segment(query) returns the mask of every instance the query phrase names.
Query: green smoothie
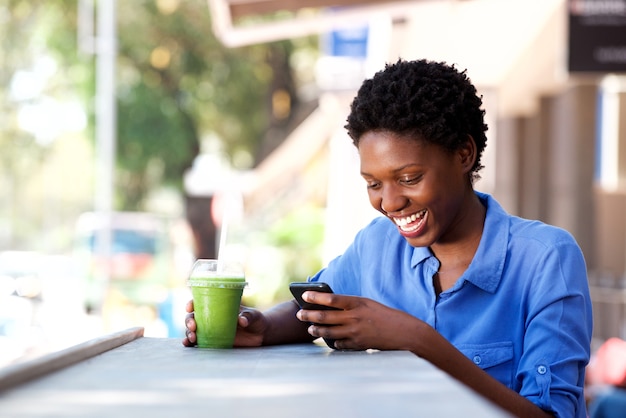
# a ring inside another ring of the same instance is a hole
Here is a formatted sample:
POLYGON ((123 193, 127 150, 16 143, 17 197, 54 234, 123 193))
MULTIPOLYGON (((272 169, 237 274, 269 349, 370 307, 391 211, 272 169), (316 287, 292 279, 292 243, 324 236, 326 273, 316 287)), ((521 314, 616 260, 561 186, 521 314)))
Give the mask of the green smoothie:
POLYGON ((201 348, 232 348, 235 336, 239 311, 243 290, 246 285, 243 273, 239 276, 229 277, 228 272, 200 271, 192 274, 188 282, 194 302, 194 314, 197 327, 196 333, 197 339, 197 346, 201 348))

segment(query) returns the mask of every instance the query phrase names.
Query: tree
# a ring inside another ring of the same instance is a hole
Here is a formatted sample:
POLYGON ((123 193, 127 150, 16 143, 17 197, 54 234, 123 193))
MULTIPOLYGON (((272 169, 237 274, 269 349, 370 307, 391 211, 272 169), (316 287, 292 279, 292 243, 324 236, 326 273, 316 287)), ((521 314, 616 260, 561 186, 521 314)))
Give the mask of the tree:
MULTIPOLYGON (((75 12, 64 2, 56 2, 21 0, 0 0, 0 41, 2 49, 0 56, 0 188, 3 204, 0 208, 0 247, 18 248, 30 246, 29 236, 37 233, 46 209, 40 202, 31 201, 29 197, 35 193, 30 189, 44 186, 34 184, 42 167, 54 153, 55 141, 64 134, 61 126, 53 120, 53 115, 48 115, 48 121, 35 120, 35 114, 41 114, 48 104, 55 100, 66 103, 76 99, 79 90, 74 82, 80 74, 88 74, 88 71, 77 71, 75 41, 68 34, 68 28, 58 25, 67 20, 75 21, 75 12), (71 54, 74 58, 71 65, 59 66, 57 53, 67 56, 71 54), (59 49, 49 47, 53 37, 58 43, 59 49)), ((80 85, 88 87, 90 77, 85 77, 80 85)))
MULTIPOLYGON (((286 137, 288 131, 301 120, 300 103, 290 61, 295 45, 289 41, 231 49, 225 47, 212 35, 209 10, 204 0, 182 2, 118 2, 119 65, 118 136, 118 172, 119 208, 139 210, 146 195, 159 184, 166 184, 181 190, 183 176, 201 150, 203 138, 209 136, 219 138, 224 152, 236 168, 248 168, 262 159, 286 137), (276 96, 286 98, 288 105, 276 112, 276 96)), ((187 196, 185 200, 187 217, 194 233, 196 256, 205 258, 216 257, 215 241, 217 229, 208 213, 212 197, 200 198, 187 196)))
POLYGON ((203 137, 214 135, 221 139, 223 150, 237 168, 248 168, 268 153, 261 142, 280 142, 266 135, 276 128, 289 123, 291 112, 281 118, 272 118, 270 113, 273 92, 282 88, 290 97, 290 103, 298 104, 292 73, 289 68, 289 58, 295 46, 289 41, 231 49, 224 47, 211 33, 211 20, 205 0, 181 2, 118 2, 119 66, 118 158, 120 173, 120 190, 124 190, 121 208, 139 208, 149 189, 161 183, 180 188, 183 175, 199 152, 203 137))
MULTIPOLYGON (((278 42, 233 49, 225 48, 212 34, 209 10, 205 0, 173 1, 138 0, 131 2, 117 1, 117 28, 119 51, 117 67, 117 109, 116 210, 142 210, 149 191, 165 185, 181 191, 183 174, 200 151, 204 137, 218 137, 224 151, 236 168, 250 168, 280 143, 303 116, 290 60, 299 43, 315 50, 315 39, 278 42), (277 96, 286 98, 287 107, 278 112, 272 106, 277 96)), ((53 144, 41 144, 35 135, 18 127, 16 121, 20 104, 12 102, 7 89, 18 72, 32 66, 40 55, 49 55, 57 64, 56 72, 45 87, 47 96, 81 97, 89 122, 84 134, 87 138, 94 139, 95 58, 78 52, 77 35, 77 0, 0 0, 0 34, 3 52, 0 56, 0 103, 2 107, 0 145, 4 183, 0 187, 19 194, 18 180, 36 171, 53 144), (19 157, 25 155, 30 157, 27 162, 19 157)), ((20 196, 13 195, 14 208, 10 223, 15 219, 20 196)), ((21 216, 27 224, 29 216, 21 216)))

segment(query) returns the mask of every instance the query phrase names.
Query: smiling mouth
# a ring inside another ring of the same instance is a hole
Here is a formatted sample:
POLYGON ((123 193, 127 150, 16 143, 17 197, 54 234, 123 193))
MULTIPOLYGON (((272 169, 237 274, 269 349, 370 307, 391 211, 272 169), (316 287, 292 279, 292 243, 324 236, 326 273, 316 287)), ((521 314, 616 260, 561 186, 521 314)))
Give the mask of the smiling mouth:
POLYGON ((420 226, 424 219, 425 214, 428 213, 426 209, 409 216, 398 218, 393 218, 393 220, 400 229, 405 232, 411 232, 417 230, 420 226))

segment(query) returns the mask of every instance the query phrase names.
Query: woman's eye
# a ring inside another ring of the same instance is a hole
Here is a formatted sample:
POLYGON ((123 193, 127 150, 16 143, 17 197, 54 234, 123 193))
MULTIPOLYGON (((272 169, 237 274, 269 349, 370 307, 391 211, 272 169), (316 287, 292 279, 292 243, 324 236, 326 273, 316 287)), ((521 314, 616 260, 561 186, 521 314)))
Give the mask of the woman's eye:
POLYGON ((418 176, 414 177, 412 177, 406 178, 401 180, 402 183, 409 185, 417 184, 421 178, 418 176))
POLYGON ((377 182, 369 182, 368 180, 367 184, 367 188, 370 189, 374 189, 378 187, 379 185, 379 183, 377 182))

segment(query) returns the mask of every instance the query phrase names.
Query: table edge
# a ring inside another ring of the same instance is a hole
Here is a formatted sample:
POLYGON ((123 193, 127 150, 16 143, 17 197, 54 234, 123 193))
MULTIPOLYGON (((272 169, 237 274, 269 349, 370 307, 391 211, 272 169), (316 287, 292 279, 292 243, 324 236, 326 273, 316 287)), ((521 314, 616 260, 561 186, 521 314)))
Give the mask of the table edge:
POLYGON ((144 336, 144 327, 134 327, 93 339, 57 352, 54 352, 26 362, 8 366, 0 369, 0 391, 10 389, 37 378, 74 364, 123 345, 144 336))

